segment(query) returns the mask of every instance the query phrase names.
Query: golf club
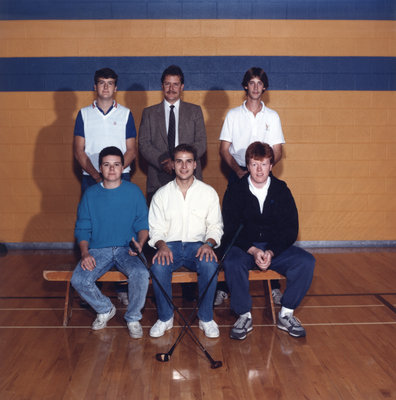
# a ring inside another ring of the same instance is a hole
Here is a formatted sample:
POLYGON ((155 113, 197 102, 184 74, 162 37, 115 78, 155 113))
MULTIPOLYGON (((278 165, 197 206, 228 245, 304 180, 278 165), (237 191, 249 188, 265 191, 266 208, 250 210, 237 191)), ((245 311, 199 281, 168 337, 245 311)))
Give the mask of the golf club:
MULTIPOLYGON (((153 281, 155 281, 167 300, 173 307, 174 309, 184 322, 184 326, 188 325, 187 328, 191 337, 208 359, 211 364, 211 368, 214 369, 218 368, 222 366, 222 361, 215 361, 201 343, 191 328, 191 326, 187 324, 187 322, 185 318, 182 314, 177 306, 175 306, 172 300, 166 292, 155 275, 150 269, 146 260, 141 253, 136 247, 133 241, 129 241, 129 246, 133 252, 137 253, 137 255, 141 261, 147 269, 153 281)), ((158 361, 165 362, 169 361, 170 357, 162 353, 155 354, 158 361)))
MULTIPOLYGON (((185 324, 182 329, 173 345, 167 353, 157 353, 156 358, 158 361, 165 362, 169 361, 178 343, 181 341, 188 329, 191 329, 191 324, 194 320, 198 312, 200 306, 205 296, 210 285, 215 277, 220 272, 224 260, 229 251, 232 247, 234 245, 235 241, 243 227, 242 223, 238 228, 222 257, 215 272, 212 276, 202 294, 198 300, 197 303, 188 320, 188 322, 183 318, 185 324)), ((222 366, 222 362, 217 360, 218 365, 214 366, 213 362, 211 368, 217 368, 222 366)))

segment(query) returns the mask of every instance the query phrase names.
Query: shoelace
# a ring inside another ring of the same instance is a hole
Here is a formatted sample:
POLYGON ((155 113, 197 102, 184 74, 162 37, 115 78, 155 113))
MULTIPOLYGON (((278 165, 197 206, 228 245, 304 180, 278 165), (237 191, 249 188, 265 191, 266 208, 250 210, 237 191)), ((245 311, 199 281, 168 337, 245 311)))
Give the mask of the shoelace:
POLYGON ((289 323, 293 326, 295 327, 299 327, 301 326, 301 322, 297 317, 293 316, 292 315, 289 319, 289 323))
POLYGON ((240 317, 237 322, 234 326, 236 328, 243 328, 246 323, 247 323, 248 317, 240 317))

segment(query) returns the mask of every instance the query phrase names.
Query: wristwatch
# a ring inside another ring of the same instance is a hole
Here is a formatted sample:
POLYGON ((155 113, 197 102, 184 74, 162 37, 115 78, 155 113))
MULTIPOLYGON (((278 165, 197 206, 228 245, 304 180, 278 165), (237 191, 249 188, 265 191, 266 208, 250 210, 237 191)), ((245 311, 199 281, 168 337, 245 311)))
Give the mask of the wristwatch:
POLYGON ((206 244, 213 249, 215 245, 210 242, 211 241, 207 241, 203 244, 206 244))

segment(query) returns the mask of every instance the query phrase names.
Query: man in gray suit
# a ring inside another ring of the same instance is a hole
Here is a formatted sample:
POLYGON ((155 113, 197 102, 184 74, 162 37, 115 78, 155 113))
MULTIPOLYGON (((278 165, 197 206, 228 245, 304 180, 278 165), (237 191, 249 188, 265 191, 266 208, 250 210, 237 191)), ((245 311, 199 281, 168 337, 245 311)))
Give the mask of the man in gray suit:
POLYGON ((206 133, 202 111, 200 106, 182 101, 181 97, 184 87, 184 76, 181 68, 174 64, 164 70, 161 79, 164 100, 159 104, 148 107, 143 110, 142 118, 139 130, 138 144, 140 153, 148 163, 147 190, 147 198, 149 202, 156 190, 175 178, 171 163, 171 153, 178 144, 184 143, 194 146, 197 151, 197 160, 196 177, 202 180, 202 173, 200 159, 206 151, 206 133))

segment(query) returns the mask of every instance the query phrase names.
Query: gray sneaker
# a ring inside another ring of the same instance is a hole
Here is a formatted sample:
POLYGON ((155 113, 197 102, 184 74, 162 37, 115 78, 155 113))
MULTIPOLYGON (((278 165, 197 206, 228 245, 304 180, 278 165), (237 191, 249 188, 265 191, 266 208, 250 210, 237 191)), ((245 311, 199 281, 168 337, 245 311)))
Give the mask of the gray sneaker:
POLYGON ((214 302, 214 306, 218 306, 222 304, 224 301, 224 300, 228 298, 228 294, 225 292, 221 290, 217 290, 216 293, 214 302))
POLYGON ((135 321, 131 322, 128 322, 127 325, 131 338, 138 339, 143 337, 143 330, 139 321, 135 321))
POLYGON ((253 327, 252 322, 252 318, 249 317, 245 315, 241 315, 238 319, 233 326, 233 327, 230 332, 230 337, 233 339, 242 340, 246 338, 248 332, 252 331, 253 327))
POLYGON ((304 337, 306 336, 306 332, 300 321, 295 317, 292 315, 286 315, 283 317, 281 317, 279 312, 277 327, 282 330, 286 331, 293 337, 304 337))
POLYGON ((283 296, 282 291, 281 293, 280 289, 273 289, 272 291, 272 295, 274 304, 279 305, 281 305, 281 301, 283 296))
POLYGON ((114 316, 116 312, 116 309, 113 304, 112 307, 110 311, 108 313, 98 314, 95 320, 92 325, 92 329, 94 330, 98 330, 102 329, 106 327, 108 321, 114 316))
POLYGON ((129 304, 128 293, 129 292, 118 292, 117 295, 118 300, 124 305, 127 306, 129 304))

